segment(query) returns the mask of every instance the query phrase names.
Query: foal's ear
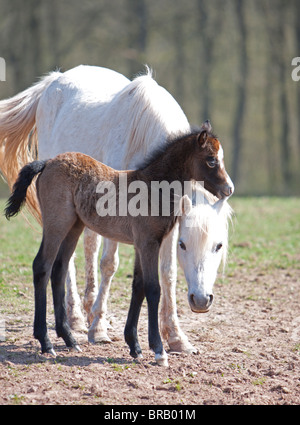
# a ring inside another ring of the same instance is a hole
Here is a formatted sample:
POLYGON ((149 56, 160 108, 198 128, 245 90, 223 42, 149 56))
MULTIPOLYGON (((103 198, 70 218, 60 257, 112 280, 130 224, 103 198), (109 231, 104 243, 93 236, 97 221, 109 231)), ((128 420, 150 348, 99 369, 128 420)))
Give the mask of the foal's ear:
POLYGON ((201 133, 198 134, 197 141, 198 142, 200 147, 203 148, 205 147, 208 137, 208 132, 206 130, 202 130, 201 133))
POLYGON ((206 130, 206 131, 211 133, 212 132, 212 128, 211 124, 209 120, 206 120, 201 126, 201 130, 206 130))

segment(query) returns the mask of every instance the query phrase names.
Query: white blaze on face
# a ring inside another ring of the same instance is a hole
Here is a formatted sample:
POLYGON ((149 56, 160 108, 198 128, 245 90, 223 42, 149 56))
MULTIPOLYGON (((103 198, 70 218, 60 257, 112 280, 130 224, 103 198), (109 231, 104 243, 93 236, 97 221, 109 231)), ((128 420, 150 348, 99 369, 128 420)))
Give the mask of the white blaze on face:
POLYGON ((220 168, 223 169, 224 169, 224 154, 223 149, 221 145, 222 144, 220 144, 217 157, 218 157, 218 160, 220 164, 220 168))
MULTIPOLYGON (((221 170, 225 170, 224 157, 224 152, 222 147, 221 144, 220 144, 217 157, 220 165, 220 168, 221 170)), ((234 186, 232 181, 227 172, 226 173, 227 184, 232 187, 232 194, 234 190, 234 186)))

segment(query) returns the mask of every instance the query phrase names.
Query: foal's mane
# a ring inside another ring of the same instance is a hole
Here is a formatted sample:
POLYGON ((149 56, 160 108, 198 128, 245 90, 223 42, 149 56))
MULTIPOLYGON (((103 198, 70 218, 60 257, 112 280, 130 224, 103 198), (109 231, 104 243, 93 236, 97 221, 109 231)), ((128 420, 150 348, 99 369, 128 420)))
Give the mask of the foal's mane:
MULTIPOLYGON (((170 147, 174 145, 178 142, 183 142, 184 144, 184 139, 186 139, 197 136, 199 134, 204 130, 200 128, 194 128, 191 132, 181 135, 174 137, 168 138, 166 143, 160 146, 145 157, 144 161, 136 168, 141 170, 149 166, 150 165, 159 158, 170 149, 170 147)), ((208 137, 211 138, 217 138, 217 136, 212 133, 208 133, 208 137)))

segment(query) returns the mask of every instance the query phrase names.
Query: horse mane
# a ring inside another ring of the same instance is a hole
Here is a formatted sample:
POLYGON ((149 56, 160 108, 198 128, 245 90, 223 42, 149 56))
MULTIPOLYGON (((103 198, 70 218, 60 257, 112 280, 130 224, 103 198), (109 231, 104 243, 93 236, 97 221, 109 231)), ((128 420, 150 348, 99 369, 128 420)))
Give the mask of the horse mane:
POLYGON ((146 66, 146 74, 138 76, 118 93, 112 101, 112 103, 122 104, 126 105, 126 119, 127 125, 124 136, 124 143, 127 143, 127 151, 125 159, 125 169, 132 168, 131 164, 136 154, 142 153, 145 158, 149 152, 155 150, 155 146, 159 146, 170 137, 175 137, 184 134, 190 130, 190 126, 186 117, 179 105, 169 92, 159 85, 152 77, 152 70, 146 66))

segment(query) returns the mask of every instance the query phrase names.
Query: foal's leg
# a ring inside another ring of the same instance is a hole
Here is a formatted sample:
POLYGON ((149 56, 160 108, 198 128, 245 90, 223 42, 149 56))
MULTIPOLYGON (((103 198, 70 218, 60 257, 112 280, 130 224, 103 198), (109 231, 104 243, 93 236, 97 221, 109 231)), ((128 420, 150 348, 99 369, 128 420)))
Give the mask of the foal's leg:
POLYGON ((158 364, 164 366, 168 366, 168 362, 167 355, 163 347, 159 331, 158 320, 158 313, 160 297, 160 287, 158 275, 158 269, 159 243, 152 243, 154 244, 149 244, 140 252, 140 257, 143 273, 145 295, 147 300, 148 310, 148 329, 149 345, 155 354, 155 359, 158 364))
POLYGON ((88 323, 89 325, 92 323, 93 317, 91 310, 94 303, 96 299, 98 291, 98 260, 99 252, 101 244, 101 236, 86 227, 84 230, 84 242, 85 264, 85 280, 86 282, 84 299, 83 302, 84 308, 87 314, 88 323))
POLYGON ((142 351, 138 341, 137 330, 137 326, 141 307, 145 296, 144 291, 143 277, 142 272, 139 255, 137 251, 136 251, 133 282, 132 285, 132 293, 131 302, 126 323, 124 332, 125 340, 129 346, 130 350, 130 355, 135 358, 142 357, 142 351))
POLYGON ((50 353, 55 356, 54 350, 47 333, 46 317, 47 299, 46 289, 54 261, 58 251, 62 239, 59 239, 59 236, 48 241, 48 237, 44 234, 42 242, 38 252, 33 262, 33 277, 35 297, 34 335, 34 337, 40 341, 42 353, 50 353))
POLYGON ((163 338, 167 340, 171 351, 177 352, 196 353, 197 349, 190 344, 187 337, 181 329, 177 315, 176 298, 177 258, 177 249, 178 225, 176 225, 170 233, 163 240, 160 250, 160 266, 162 297, 162 301, 160 311, 160 327, 163 338))
POLYGON ((118 249, 118 243, 105 238, 103 240, 103 251, 100 263, 101 275, 101 282, 97 298, 92 308, 92 314, 94 319, 88 333, 88 338, 90 342, 111 342, 111 341, 107 334, 107 322, 106 318, 107 310, 107 305, 110 287, 112 279, 118 267, 119 262, 118 249))
MULTIPOLYGON (((164 366, 168 365, 167 355, 163 347, 159 332, 158 319, 158 311, 160 296, 160 288, 158 274, 158 265, 159 243, 155 241, 142 246, 138 251, 139 255, 140 268, 142 269, 142 273, 144 286, 144 293, 147 299, 148 311, 148 331, 149 345, 155 354, 155 359, 158 364, 164 366)), ((133 343, 135 340, 136 348, 136 352, 138 355, 138 345, 136 333, 136 327, 141 305, 141 300, 138 299, 136 285, 133 289, 131 303, 128 315, 128 318, 125 330, 125 338, 128 342, 130 346, 132 356, 132 345, 134 349, 134 344, 130 345, 130 340, 127 335, 133 336, 133 343)))
POLYGON ((67 320, 65 301, 65 282, 68 269, 69 261, 76 247, 79 237, 83 230, 84 226, 82 222, 78 219, 66 236, 61 245, 53 265, 51 275, 51 279, 56 325, 57 336, 63 338, 68 348, 69 347, 80 351, 79 347, 71 332, 71 330, 67 320))

